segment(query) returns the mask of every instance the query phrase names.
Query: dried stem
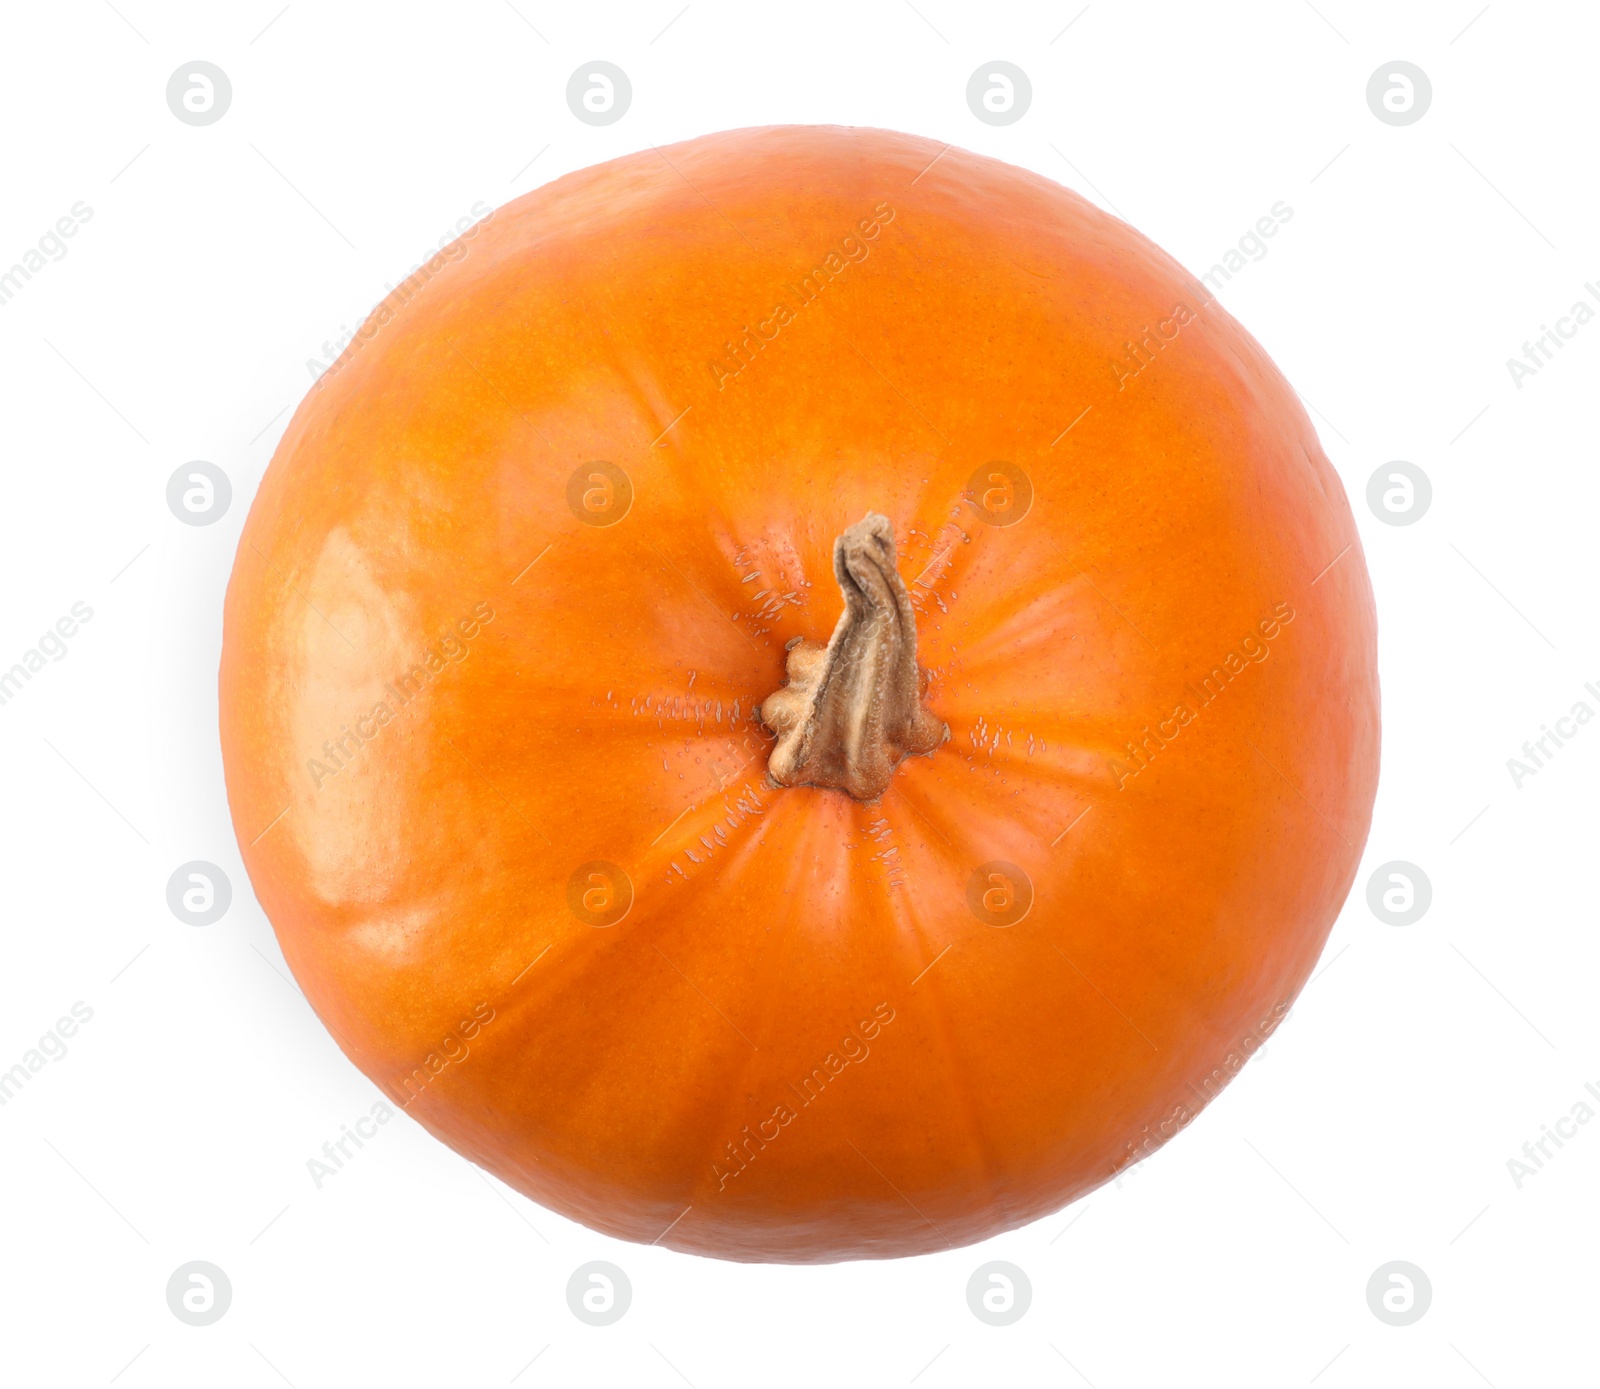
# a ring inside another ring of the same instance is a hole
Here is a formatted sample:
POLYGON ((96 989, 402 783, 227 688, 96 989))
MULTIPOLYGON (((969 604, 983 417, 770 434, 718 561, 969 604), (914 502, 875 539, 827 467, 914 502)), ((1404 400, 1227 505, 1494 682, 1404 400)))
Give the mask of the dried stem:
POLYGON ((869 513, 834 542, 834 568, 846 606, 826 647, 801 637, 790 643, 787 660, 788 683, 763 701, 759 716, 778 736, 767 771, 778 786, 838 787, 862 802, 880 798, 904 757, 930 754, 950 737, 948 727, 921 706, 921 672, 917 666, 915 619, 906 587, 897 570, 892 523, 883 515, 869 513))

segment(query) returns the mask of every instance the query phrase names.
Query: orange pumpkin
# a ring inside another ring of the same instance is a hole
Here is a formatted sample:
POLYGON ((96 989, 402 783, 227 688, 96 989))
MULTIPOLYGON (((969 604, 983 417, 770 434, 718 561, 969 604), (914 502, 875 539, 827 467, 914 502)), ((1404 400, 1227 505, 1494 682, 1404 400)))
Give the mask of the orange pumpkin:
POLYGON ((227 595, 220 717, 230 803, 248 872, 303 991, 355 1064, 423 1126, 530 1198, 609 1234, 724 1258, 804 1262, 934 1252, 1026 1224, 1090 1190, 1182 1129, 1278 1025, 1310 971, 1351 883, 1369 823, 1380 750, 1373 600, 1348 502, 1301 406, 1262 350, 1180 266, 1131 229, 1044 178, 905 134, 803 126, 737 131, 628 157, 562 179, 496 212, 388 298, 297 412, 254 500, 227 595))

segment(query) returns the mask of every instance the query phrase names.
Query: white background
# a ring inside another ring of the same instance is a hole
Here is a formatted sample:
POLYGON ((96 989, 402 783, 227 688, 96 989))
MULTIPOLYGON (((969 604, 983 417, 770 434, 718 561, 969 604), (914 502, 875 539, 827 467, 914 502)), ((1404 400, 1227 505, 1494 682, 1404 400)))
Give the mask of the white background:
POLYGON ((0 311, 5 473, 0 668, 81 600, 95 615, 0 713, 6 858, 0 1068, 12 1066, 80 999, 94 1018, 0 1110, 0 1379, 16 1385, 817 1385, 1362 1386, 1593 1383, 1600 1122, 1587 1126, 1518 1189, 1506 1163, 1600 1083, 1593 855, 1598 722, 1517 789, 1505 762, 1600 680, 1593 600, 1598 322, 1518 389, 1505 363, 1600 280, 1600 202, 1593 151, 1600 19, 1592 5, 1272 0, 1255 4, 714 3, 176 4, 65 0, 6 10, 4 267, 82 200, 94 216, 0 311), (250 496, 323 351, 466 214, 598 161, 720 129, 777 122, 839 122, 910 130, 1040 171, 1114 210, 1200 274, 1282 199, 1294 217, 1220 295, 1305 397, 1354 503, 1380 607, 1385 761, 1371 843, 1319 973, 1261 1058, 1170 1148, 1071 1209, 987 1245, 914 1260, 807 1268, 737 1266, 609 1241, 516 1197, 400 1116, 318 1190, 306 1162, 378 1098, 324 1032, 293 985, 244 875, 226 813, 215 721, 221 597, 250 496), (1409 928, 1381 924, 1365 901, 1372 869, 1395 858, 1419 864, 1434 884, 1431 910, 1409 928), (614 1327, 587 1327, 567 1310, 567 1277, 592 1258, 626 1269, 634 1303, 614 1327), (966 1279, 989 1258, 1025 1269, 1034 1303, 1014 1326, 984 1326, 966 1308, 966 1279), (235 497, 217 525, 182 526, 165 505, 167 477, 193 458, 221 466, 235 497), (194 858, 222 865, 235 889, 227 916, 196 929, 167 910, 167 878, 194 858), (594 58, 620 64, 634 85, 626 117, 593 129, 566 108, 567 77, 594 58), (1001 58, 1030 74, 1033 106, 1010 127, 981 124, 964 100, 973 69, 1001 58), (194 58, 220 65, 234 86, 225 118, 194 129, 167 109, 168 75, 194 58), (234 1300, 217 1324, 191 1328, 167 1310, 168 1275, 195 1258, 225 1269, 234 1300), (1385 526, 1365 504, 1367 478, 1395 458, 1427 472, 1434 503, 1418 524, 1385 526), (1413 126, 1383 125, 1365 103, 1369 75, 1398 58, 1430 75, 1433 105, 1413 126), (1397 1258, 1426 1270, 1434 1301, 1413 1326, 1386 1326, 1367 1307, 1368 1276, 1397 1258))

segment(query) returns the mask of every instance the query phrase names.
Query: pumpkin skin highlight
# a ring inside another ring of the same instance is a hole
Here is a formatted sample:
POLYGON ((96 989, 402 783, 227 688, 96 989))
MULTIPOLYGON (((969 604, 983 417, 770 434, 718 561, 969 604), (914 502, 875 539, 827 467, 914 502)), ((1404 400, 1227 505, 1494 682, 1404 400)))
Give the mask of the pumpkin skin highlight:
POLYGON ((440 1139, 534 1200, 607 1234, 733 1260, 812 1262, 941 1251, 1023 1225, 1086 1193, 1186 1125, 1278 1023, 1308 976, 1351 884, 1370 821, 1380 754, 1374 604, 1350 508, 1303 409, 1261 348, 1178 264, 1126 225, 1044 178, 917 137, 862 129, 783 127, 722 133, 572 174, 495 212, 435 274, 388 301, 298 409, 251 506, 226 599, 219 707, 229 803, 248 873, 304 994, 357 1067, 440 1139), (773 738, 755 711, 783 683, 787 645, 828 640, 842 609, 833 542, 869 511, 888 517, 914 612, 924 703, 951 741, 901 762, 878 801, 767 780, 773 738), (1001 926, 968 903, 976 870, 1015 864, 1032 884, 1028 914, 1001 926), (1027 475, 1034 495, 1020 522, 996 526, 981 515, 999 461, 1027 475), (595 461, 625 473, 632 502, 614 524, 589 524, 582 493, 626 495, 595 461), (595 862, 622 868, 633 900, 609 926, 606 880, 573 873, 595 862))

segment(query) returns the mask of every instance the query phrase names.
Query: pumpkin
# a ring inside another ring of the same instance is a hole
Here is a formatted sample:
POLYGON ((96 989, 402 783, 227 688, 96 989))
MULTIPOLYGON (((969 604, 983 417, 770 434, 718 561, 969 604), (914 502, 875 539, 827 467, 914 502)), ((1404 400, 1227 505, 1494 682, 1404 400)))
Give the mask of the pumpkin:
POLYGON ((733 1260, 815 1262, 940 1251, 1026 1224, 1091 1190, 1183 1129, 1279 1025, 1313 966, 1352 880, 1369 824, 1380 752, 1373 599, 1349 506, 1302 407, 1260 347, 1178 264, 1133 230, 1043 177, 915 137, 865 129, 780 127, 722 133, 572 174, 495 212, 386 298, 296 413, 254 498, 227 593, 219 704, 229 803, 250 880, 304 993, 350 1059, 419 1124, 529 1198, 609 1235, 733 1260))

